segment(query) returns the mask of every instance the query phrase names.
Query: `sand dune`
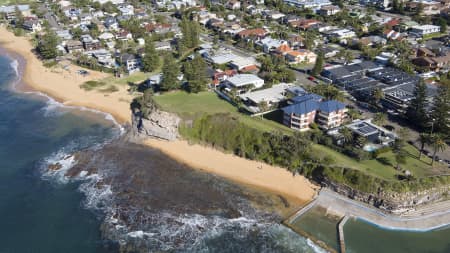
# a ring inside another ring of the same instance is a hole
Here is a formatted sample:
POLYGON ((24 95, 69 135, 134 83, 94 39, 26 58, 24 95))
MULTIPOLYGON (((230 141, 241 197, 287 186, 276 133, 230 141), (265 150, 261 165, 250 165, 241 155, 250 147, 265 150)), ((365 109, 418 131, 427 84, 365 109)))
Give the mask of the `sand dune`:
MULTIPOLYGON (((108 77, 108 74, 88 70, 91 74, 86 77, 79 76, 76 71, 83 68, 71 65, 68 70, 60 69, 51 70, 43 66, 42 62, 32 53, 32 46, 26 37, 16 37, 0 25, 0 45, 5 48, 18 54, 25 58, 26 64, 23 78, 26 84, 33 89, 43 92, 55 98, 68 105, 82 106, 110 113, 122 124, 130 122, 130 103, 133 97, 128 94, 125 87, 120 87, 118 92, 107 94, 94 91, 85 91, 78 86, 86 81, 108 77)), ((198 145, 190 145, 185 141, 178 141, 170 142, 155 140, 147 140, 145 144, 162 151, 175 159, 194 167, 241 183, 264 188, 271 191, 303 201, 311 200, 315 194, 317 188, 302 176, 294 176, 285 169, 244 159, 209 148, 198 145)))

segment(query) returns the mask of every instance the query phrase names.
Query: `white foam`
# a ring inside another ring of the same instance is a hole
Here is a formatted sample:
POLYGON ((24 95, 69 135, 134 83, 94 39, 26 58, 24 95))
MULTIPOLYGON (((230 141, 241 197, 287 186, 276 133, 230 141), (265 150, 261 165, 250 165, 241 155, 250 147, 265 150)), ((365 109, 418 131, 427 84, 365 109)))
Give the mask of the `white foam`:
POLYGON ((46 159, 42 169, 45 170, 43 174, 44 178, 50 178, 55 179, 56 182, 61 183, 66 183, 70 180, 66 175, 67 171, 73 167, 76 163, 74 156, 66 153, 62 150, 58 152, 51 156, 46 159), (50 165, 56 165, 60 167, 59 169, 55 170, 48 169, 49 164, 50 165))
POLYGON ((314 243, 313 241, 308 238, 307 237, 306 243, 307 241, 307 245, 312 248, 314 252, 319 253, 328 253, 328 251, 327 251, 314 243))
POLYGON ((13 61, 11 61, 10 65, 13 69, 14 70, 17 77, 18 78, 20 78, 19 69, 19 63, 17 59, 13 59, 13 61))
MULTIPOLYGON (((69 106, 59 102, 55 100, 55 99, 44 93, 39 91, 24 91, 21 93, 32 95, 36 95, 43 98, 47 99, 47 105, 44 109, 44 116, 48 117, 51 116, 60 115, 65 112, 60 109, 77 109, 83 111, 87 111, 103 115, 105 120, 112 122, 115 126, 119 128, 120 132, 120 135, 124 135, 125 131, 124 127, 120 124, 117 121, 111 114, 101 111, 81 106, 69 106)), ((19 72, 19 68, 20 62, 16 59, 12 58, 10 65, 14 70, 17 78, 15 82, 13 82, 12 87, 16 91, 16 86, 21 80, 22 76, 19 72)))

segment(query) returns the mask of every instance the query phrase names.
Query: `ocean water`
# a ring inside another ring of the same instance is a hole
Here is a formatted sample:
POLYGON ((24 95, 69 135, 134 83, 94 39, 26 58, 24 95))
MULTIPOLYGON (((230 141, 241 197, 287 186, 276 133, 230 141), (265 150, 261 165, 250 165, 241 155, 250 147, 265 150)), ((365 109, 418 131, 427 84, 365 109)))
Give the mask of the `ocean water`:
POLYGON ((78 182, 63 184, 43 178, 41 171, 44 160, 63 150, 79 149, 103 142, 114 137, 119 131, 112 122, 98 115, 94 116, 87 112, 83 116, 71 109, 64 109, 56 103, 38 95, 17 93, 11 90, 11 86, 17 82, 17 62, 0 55, 0 227, 0 253, 11 253, 43 252, 47 253, 114 252, 109 246, 109 242, 102 240, 99 228, 102 218, 100 214, 85 209, 83 205, 83 195, 78 189, 78 182))

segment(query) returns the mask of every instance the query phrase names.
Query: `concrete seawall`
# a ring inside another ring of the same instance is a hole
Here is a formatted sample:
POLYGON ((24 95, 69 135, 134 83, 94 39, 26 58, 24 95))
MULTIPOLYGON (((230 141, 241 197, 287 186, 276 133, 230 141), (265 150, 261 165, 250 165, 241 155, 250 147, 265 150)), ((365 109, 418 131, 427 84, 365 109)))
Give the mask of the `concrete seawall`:
POLYGON ((336 193, 326 189, 322 189, 315 201, 315 205, 325 208, 330 212, 343 216, 348 215, 368 222, 385 229, 416 231, 423 231, 423 232, 432 230, 450 225, 450 201, 433 204, 433 208, 421 207, 413 216, 412 214, 407 217, 399 216, 385 213, 378 209, 360 202, 352 200, 336 193))

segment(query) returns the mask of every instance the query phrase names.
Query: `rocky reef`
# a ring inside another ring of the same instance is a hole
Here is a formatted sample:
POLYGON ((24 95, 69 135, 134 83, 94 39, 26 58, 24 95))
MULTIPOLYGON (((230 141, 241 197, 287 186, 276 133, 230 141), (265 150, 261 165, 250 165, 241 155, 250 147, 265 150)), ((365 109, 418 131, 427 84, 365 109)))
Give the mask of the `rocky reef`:
POLYGON ((325 180, 322 185, 340 194, 355 200, 369 204, 382 210, 390 213, 403 214, 413 210, 419 206, 425 205, 441 201, 447 200, 450 195, 450 186, 445 186, 438 188, 433 188, 418 192, 409 192, 401 193, 384 191, 380 189, 377 194, 372 194, 356 190, 346 185, 340 184, 327 180, 325 180))
POLYGON ((149 137, 167 140, 171 141, 178 138, 178 129, 181 119, 175 114, 159 110, 156 106, 148 108, 146 112, 139 111, 132 113, 132 127, 134 135, 143 135, 149 137))

